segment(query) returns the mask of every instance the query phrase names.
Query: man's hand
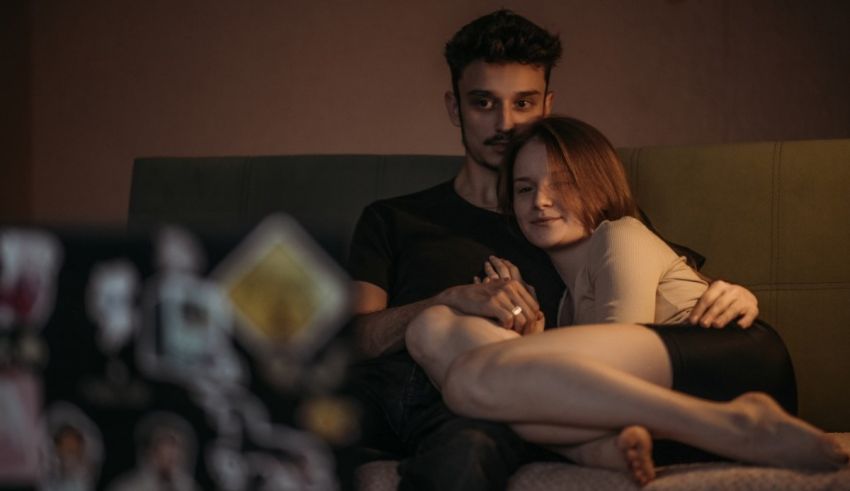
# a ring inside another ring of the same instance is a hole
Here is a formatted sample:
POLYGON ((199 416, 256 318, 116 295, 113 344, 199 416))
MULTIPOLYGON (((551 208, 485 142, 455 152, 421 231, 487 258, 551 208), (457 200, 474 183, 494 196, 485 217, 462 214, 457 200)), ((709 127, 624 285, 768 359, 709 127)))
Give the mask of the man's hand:
POLYGON ((722 328, 730 322, 738 317, 737 323, 744 328, 750 327, 758 314, 758 303, 755 295, 742 286, 731 284, 721 280, 716 280, 710 284, 709 288, 703 294, 689 316, 689 322, 706 327, 722 328))
MULTIPOLYGON (((466 304, 472 310, 467 310, 458 305, 451 305, 467 314, 489 317, 498 321, 503 327, 513 330, 522 335, 540 332, 544 329, 545 320, 537 302, 536 293, 531 285, 524 282, 519 269, 508 260, 490 256, 484 265, 485 278, 474 277, 474 286, 487 285, 482 289, 465 291, 470 296, 466 299, 472 301, 466 304)), ((451 293, 465 293, 458 291, 451 293)))
POLYGON ((466 314, 486 317, 494 320, 504 328, 513 330, 523 335, 535 332, 539 329, 538 325, 542 325, 539 303, 520 280, 504 278, 492 279, 488 277, 484 281, 477 280, 474 284, 455 286, 444 291, 435 298, 436 303, 442 303, 466 314))
MULTIPOLYGON (((490 256, 484 265, 484 269, 486 276, 483 281, 492 281, 498 279, 512 279, 520 282, 536 301, 537 297, 534 287, 524 281, 518 268, 514 264, 507 260, 494 256, 490 256)), ((531 322, 531 326, 521 331, 516 331, 523 335, 532 334, 542 332, 545 328, 545 319, 542 311, 538 311, 536 318, 531 322)))

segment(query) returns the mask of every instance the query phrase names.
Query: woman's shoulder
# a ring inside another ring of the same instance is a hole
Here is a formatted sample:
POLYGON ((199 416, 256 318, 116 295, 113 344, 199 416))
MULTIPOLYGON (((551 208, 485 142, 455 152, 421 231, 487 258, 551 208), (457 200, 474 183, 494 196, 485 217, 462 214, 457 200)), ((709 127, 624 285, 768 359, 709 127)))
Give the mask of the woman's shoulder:
POLYGON ((662 262, 674 259, 675 255, 662 240, 638 219, 631 217, 624 217, 614 220, 606 220, 600 223, 591 238, 592 242, 591 247, 591 260, 595 262, 601 261, 606 262, 613 261, 616 256, 618 263, 625 260, 650 261, 656 259, 662 262))
POLYGON ((668 264, 677 258, 676 253, 657 235, 638 219, 633 217, 624 217, 616 220, 606 220, 600 223, 593 235, 593 239, 597 241, 593 246, 599 259, 613 260, 615 256, 620 260, 629 259, 662 264, 668 264))
POLYGON ((613 240, 619 242, 619 239, 637 240, 644 239, 657 239, 657 236, 651 231, 638 219, 630 216, 626 216, 615 220, 603 220, 596 228, 593 235, 594 238, 605 243, 611 243, 613 240))

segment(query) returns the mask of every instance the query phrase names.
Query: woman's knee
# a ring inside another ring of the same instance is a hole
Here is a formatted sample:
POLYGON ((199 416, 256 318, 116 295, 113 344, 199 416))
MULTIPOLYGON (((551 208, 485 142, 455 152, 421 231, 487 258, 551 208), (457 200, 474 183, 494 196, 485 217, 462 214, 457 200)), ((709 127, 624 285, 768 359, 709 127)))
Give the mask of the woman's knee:
POLYGON ((414 359, 419 362, 432 357, 443 343, 444 334, 449 328, 455 315, 449 307, 442 305, 436 305, 428 308, 419 313, 409 324, 405 333, 405 342, 407 350, 414 359))

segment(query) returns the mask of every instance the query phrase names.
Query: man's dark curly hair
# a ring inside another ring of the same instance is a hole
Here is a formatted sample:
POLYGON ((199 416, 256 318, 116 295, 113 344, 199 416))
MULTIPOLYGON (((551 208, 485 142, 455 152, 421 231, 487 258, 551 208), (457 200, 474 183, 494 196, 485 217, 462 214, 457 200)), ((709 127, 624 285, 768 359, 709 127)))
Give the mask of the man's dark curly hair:
POLYGON ((453 90, 457 96, 458 90, 458 81, 466 67, 474 61, 483 60, 488 63, 520 63, 544 67, 547 86, 551 70, 559 59, 562 52, 560 41, 557 35, 553 35, 525 18, 509 10, 502 9, 478 18, 461 28, 446 45, 444 55, 450 67, 453 90))

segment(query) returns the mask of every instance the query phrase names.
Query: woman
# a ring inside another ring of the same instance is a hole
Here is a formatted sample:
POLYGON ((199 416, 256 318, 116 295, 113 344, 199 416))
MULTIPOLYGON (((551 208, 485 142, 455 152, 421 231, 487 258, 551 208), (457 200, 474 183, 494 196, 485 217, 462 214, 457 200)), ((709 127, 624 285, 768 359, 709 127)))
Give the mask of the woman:
MULTIPOLYGON (((771 327, 759 321, 747 331, 734 324, 717 331, 686 324, 692 309, 708 285, 663 242, 636 219, 636 207, 615 150, 597 130, 573 118, 551 117, 534 124, 509 160, 499 188, 505 213, 512 214, 527 240, 546 251, 567 287, 559 314, 559 325, 583 324, 524 337, 480 317, 463 315, 443 305, 423 311, 409 326, 406 337, 407 349, 442 391, 448 406, 461 415, 508 422, 525 440, 550 446, 578 463, 630 471, 639 483, 653 479, 652 437, 675 440, 729 458, 757 464, 830 470, 846 464, 848 457, 828 435, 785 412, 797 409, 793 371, 783 342, 771 327)), ((482 282, 521 280, 520 272, 507 261, 491 257, 482 282)))

